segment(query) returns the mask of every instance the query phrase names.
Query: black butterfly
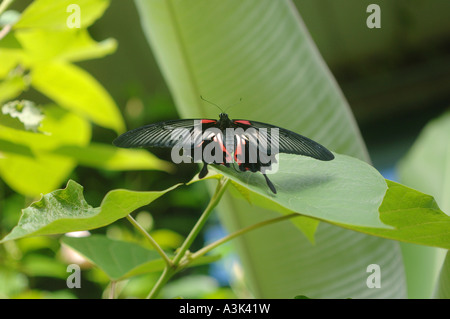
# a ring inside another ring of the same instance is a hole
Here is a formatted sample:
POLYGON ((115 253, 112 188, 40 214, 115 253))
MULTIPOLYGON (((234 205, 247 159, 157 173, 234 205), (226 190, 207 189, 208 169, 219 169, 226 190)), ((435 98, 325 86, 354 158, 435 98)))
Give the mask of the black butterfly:
POLYGON ((322 145, 308 138, 291 131, 269 124, 247 120, 231 120, 226 113, 222 112, 219 119, 187 119, 166 121, 148 125, 126 132, 112 142, 116 146, 125 148, 140 147, 159 147, 172 148, 172 155, 179 156, 180 148, 188 152, 191 158, 193 154, 208 155, 200 158, 194 157, 194 161, 200 160, 205 164, 199 174, 199 179, 204 177, 208 174, 207 164, 214 164, 222 165, 229 167, 231 162, 237 162, 240 171, 256 172, 261 171, 271 191, 276 194, 276 189, 265 173, 265 169, 270 169, 272 164, 276 162, 275 154, 284 153, 308 156, 319 160, 326 161, 334 159, 334 155, 322 145))

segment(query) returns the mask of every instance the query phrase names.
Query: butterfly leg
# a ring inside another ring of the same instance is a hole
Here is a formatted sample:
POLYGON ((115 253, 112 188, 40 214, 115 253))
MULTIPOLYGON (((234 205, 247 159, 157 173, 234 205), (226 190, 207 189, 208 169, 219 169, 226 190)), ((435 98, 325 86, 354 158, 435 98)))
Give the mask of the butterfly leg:
POLYGON ((264 176, 267 184, 271 191, 275 194, 277 194, 277 192, 273 184, 269 179, 266 174, 263 173, 262 175, 264 176))

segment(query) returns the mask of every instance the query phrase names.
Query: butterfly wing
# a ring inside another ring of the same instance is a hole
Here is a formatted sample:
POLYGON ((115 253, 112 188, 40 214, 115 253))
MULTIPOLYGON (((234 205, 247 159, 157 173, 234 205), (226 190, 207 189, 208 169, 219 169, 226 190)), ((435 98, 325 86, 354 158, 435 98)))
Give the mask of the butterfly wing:
POLYGON ((207 129, 215 126, 218 120, 206 119, 184 119, 182 120, 175 120, 160 122, 140 127, 127 132, 121 135, 113 141, 113 145, 124 148, 145 147, 162 147, 171 148, 181 143, 184 146, 191 147, 195 147, 194 143, 201 140, 203 132, 207 129))
POLYGON ((286 129, 269 124, 260 122, 244 120, 233 120, 234 125, 237 127, 243 128, 245 131, 243 138, 247 139, 251 143, 257 143, 266 147, 269 152, 271 151, 272 139, 276 139, 276 132, 272 129, 278 129, 278 153, 285 153, 307 156, 324 161, 328 161, 334 159, 334 155, 326 148, 320 144, 306 137, 286 129), (254 128, 254 130, 247 130, 250 128, 254 128))

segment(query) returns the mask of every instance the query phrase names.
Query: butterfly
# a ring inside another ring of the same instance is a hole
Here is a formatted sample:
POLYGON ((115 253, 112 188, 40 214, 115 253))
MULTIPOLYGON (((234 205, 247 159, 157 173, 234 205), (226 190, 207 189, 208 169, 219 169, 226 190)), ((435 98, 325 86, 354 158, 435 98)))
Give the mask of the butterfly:
POLYGON ((335 158, 333 153, 320 144, 306 137, 286 129, 273 125, 250 120, 237 119, 231 120, 226 112, 221 112, 218 119, 186 119, 165 121, 147 125, 134 129, 123 134, 113 141, 114 146, 125 148, 144 147, 155 147, 172 148, 172 160, 177 163, 193 157, 195 162, 202 161, 204 165, 199 174, 200 179, 207 175, 209 164, 223 165, 229 168, 231 163, 237 163, 239 171, 261 172, 270 190, 276 195, 276 189, 265 173, 277 161, 275 157, 278 153, 283 153, 307 156, 323 161, 329 161, 335 158), (189 154, 180 155, 180 149, 189 154))

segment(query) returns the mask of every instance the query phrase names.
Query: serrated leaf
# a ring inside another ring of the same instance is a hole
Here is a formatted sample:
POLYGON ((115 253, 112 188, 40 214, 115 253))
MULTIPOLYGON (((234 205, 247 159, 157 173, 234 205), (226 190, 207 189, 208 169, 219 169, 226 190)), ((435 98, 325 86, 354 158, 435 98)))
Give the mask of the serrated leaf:
POLYGON ((83 196, 83 187, 74 181, 70 179, 65 189, 57 190, 45 195, 38 201, 30 205, 29 207, 22 210, 22 214, 17 226, 4 238, 0 242, 17 239, 25 237, 41 235, 60 234, 69 232, 92 229, 102 227, 112 223, 117 220, 126 216, 138 208, 147 205, 166 193, 179 186, 177 185, 162 191, 139 192, 120 189, 114 190, 107 193, 99 207, 94 208, 87 203, 83 196))

